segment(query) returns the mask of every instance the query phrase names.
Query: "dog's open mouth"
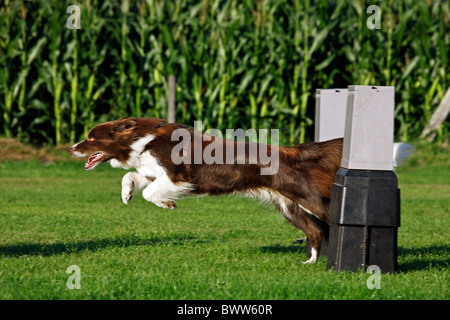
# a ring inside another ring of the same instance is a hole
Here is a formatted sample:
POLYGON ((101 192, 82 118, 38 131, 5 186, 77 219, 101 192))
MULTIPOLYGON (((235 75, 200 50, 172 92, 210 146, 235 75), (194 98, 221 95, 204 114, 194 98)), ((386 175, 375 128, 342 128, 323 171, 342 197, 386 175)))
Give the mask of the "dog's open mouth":
POLYGON ((85 169, 88 170, 95 168, 96 166, 102 162, 102 159, 106 156, 102 153, 97 153, 94 155, 89 157, 88 161, 85 164, 85 169))

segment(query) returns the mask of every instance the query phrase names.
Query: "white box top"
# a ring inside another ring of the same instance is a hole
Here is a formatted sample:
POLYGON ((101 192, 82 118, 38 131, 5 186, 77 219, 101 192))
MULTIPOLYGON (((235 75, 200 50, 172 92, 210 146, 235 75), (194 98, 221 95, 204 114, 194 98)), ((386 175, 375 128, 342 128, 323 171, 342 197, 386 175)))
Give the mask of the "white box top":
POLYGON ((394 98, 395 88, 384 86, 364 86, 354 85, 348 87, 348 94, 343 153, 341 167, 349 169, 374 170, 393 170, 393 140, 394 118, 394 98))
POLYGON ((348 89, 316 89, 316 102, 315 125, 315 141, 317 142, 330 140, 332 139, 344 137, 345 125, 345 120, 347 104, 347 99, 348 89))

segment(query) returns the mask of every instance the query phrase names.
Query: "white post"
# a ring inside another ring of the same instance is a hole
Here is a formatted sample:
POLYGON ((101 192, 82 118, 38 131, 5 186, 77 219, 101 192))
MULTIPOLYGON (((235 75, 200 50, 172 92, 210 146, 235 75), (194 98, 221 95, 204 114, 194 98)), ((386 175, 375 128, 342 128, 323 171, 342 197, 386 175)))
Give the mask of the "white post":
POLYGON ((394 94, 394 87, 376 86, 361 86, 356 85, 348 87, 348 91, 342 161, 331 190, 329 217, 330 222, 329 245, 327 268, 333 268, 338 271, 343 270, 356 271, 361 268, 365 269, 375 265, 383 272, 393 272, 398 269, 397 256, 397 230, 400 225, 400 192, 396 175, 393 171, 394 94))
POLYGON ((348 89, 316 89, 316 101, 315 124, 315 142, 319 142, 344 137, 348 89))
POLYGON ((169 89, 168 110, 168 122, 171 123, 175 123, 176 121, 176 79, 174 75, 169 75, 169 89))
MULTIPOLYGON (((315 142, 320 142, 344 137, 345 127, 345 120, 346 114, 348 89, 340 89, 316 89, 315 129, 315 142)), ((329 244, 327 238, 323 238, 320 254, 320 256, 327 256, 329 244)), ((307 245, 307 252, 310 252, 310 243, 308 238, 307 245)))
POLYGON ((343 153, 341 167, 348 169, 371 170, 393 170, 393 145, 394 123, 394 87, 380 86, 365 86, 353 85, 348 87, 348 99, 347 104, 343 153))

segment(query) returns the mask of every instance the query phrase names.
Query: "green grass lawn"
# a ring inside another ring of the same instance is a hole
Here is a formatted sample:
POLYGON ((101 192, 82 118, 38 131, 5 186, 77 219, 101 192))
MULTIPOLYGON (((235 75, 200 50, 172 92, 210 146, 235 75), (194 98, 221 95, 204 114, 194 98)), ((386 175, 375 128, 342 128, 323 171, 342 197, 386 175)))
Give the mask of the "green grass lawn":
POLYGON ((321 258, 317 264, 305 265, 300 262, 307 260, 304 245, 293 245, 292 241, 305 236, 281 217, 273 206, 264 205, 250 199, 234 197, 209 197, 185 199, 178 202, 179 210, 165 210, 147 202, 139 195, 127 206, 120 199, 121 178, 126 172, 103 165, 93 171, 85 172, 82 163, 70 161, 53 163, 45 165, 32 161, 0 163, 0 299, 449 299, 449 278, 450 166, 448 149, 425 146, 411 159, 409 164, 397 171, 402 197, 402 225, 399 229, 399 273, 381 275, 381 289, 369 290, 366 284, 370 274, 326 271, 326 259, 321 258), (70 274, 65 271, 71 265, 79 266, 81 273, 81 289, 69 290, 65 284, 70 274))

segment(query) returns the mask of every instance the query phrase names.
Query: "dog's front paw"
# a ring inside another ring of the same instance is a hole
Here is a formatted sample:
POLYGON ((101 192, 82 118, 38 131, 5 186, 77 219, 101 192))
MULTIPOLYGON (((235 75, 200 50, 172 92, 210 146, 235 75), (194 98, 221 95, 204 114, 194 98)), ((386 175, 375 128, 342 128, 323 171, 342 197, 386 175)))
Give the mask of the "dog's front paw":
POLYGON ((121 196, 124 204, 128 204, 134 196, 133 187, 134 189, 134 182, 132 178, 132 173, 128 173, 123 177, 122 182, 121 196))
POLYGON ((133 182, 124 181, 126 182, 122 183, 122 187, 121 194, 122 200, 124 204, 128 204, 134 196, 133 189, 133 182))
POLYGON ((164 208, 177 209, 177 206, 175 202, 173 201, 165 201, 161 203, 166 207, 164 208))
POLYGON ((122 190, 122 200, 124 204, 128 204, 134 196, 133 192, 132 191, 132 190, 127 191, 122 190))
POLYGON ((175 202, 170 200, 166 201, 164 201, 152 202, 156 205, 162 208, 171 209, 177 209, 177 206, 175 202))

